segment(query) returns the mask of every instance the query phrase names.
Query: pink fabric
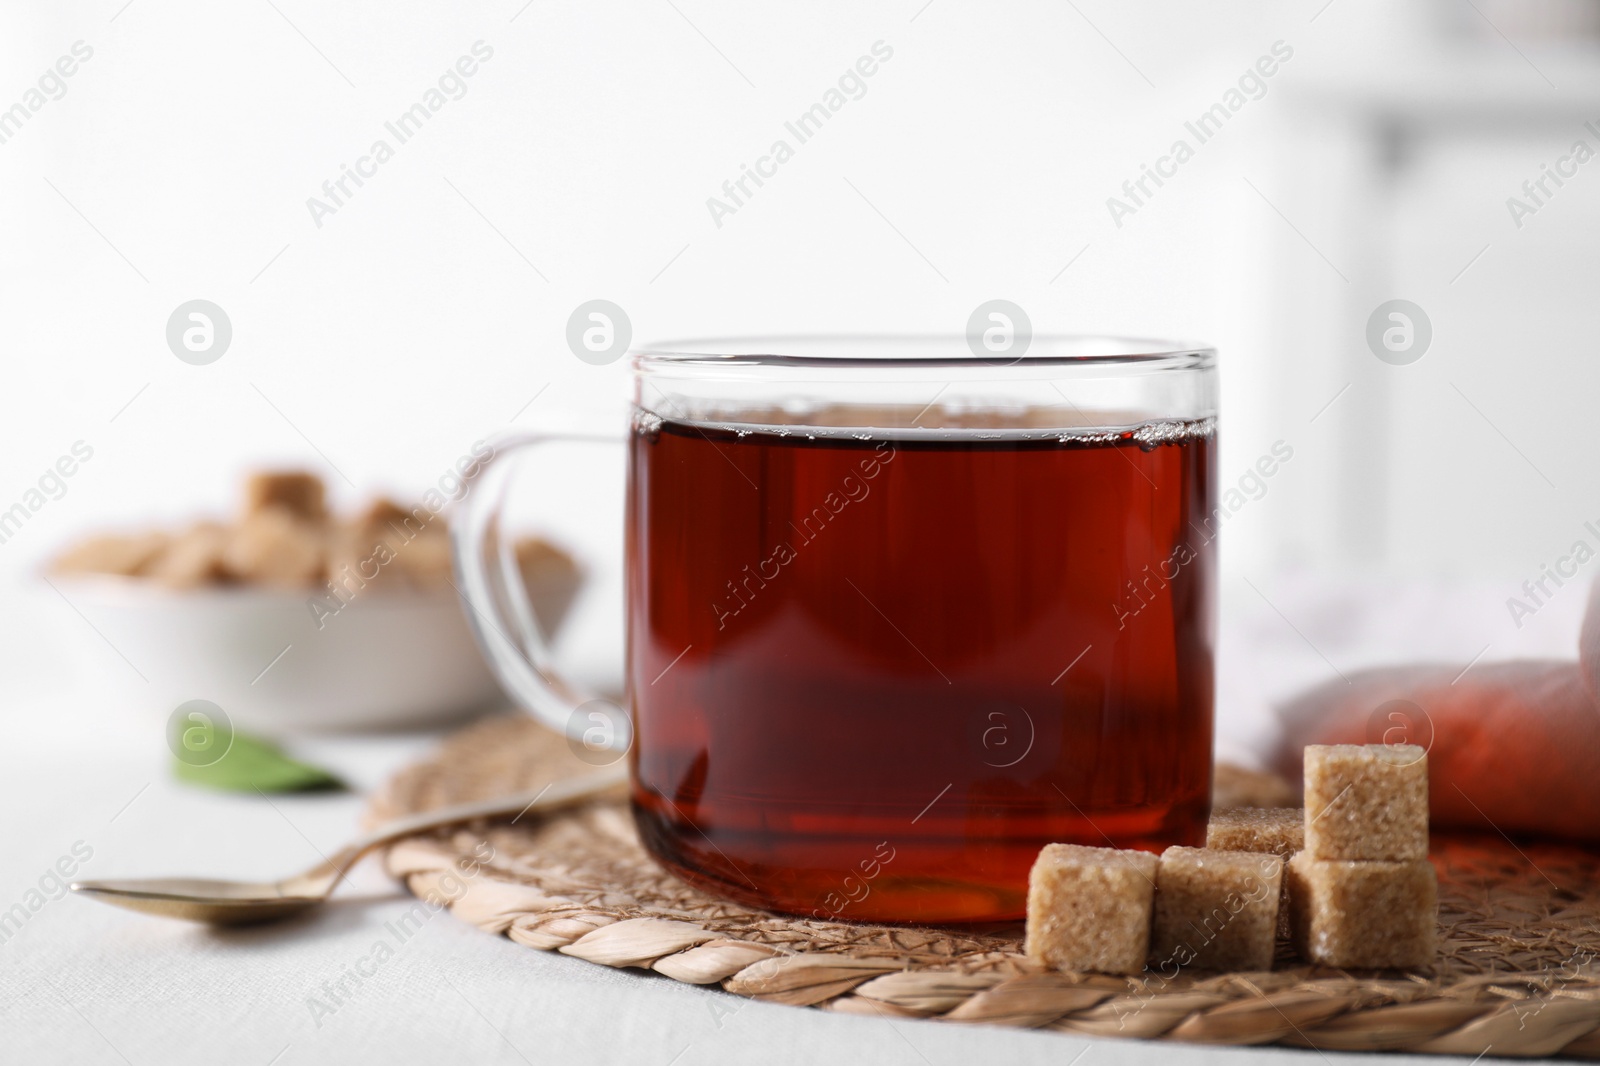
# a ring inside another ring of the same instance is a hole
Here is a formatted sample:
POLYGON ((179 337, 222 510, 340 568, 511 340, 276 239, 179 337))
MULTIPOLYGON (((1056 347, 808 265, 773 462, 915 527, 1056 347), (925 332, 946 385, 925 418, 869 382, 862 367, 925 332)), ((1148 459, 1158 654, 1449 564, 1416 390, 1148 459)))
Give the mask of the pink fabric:
POLYGON ((1435 826, 1487 830, 1600 842, 1600 703, 1596 681, 1600 676, 1600 585, 1592 588, 1581 632, 1579 661, 1524 660, 1476 664, 1389 666, 1352 673, 1304 692, 1278 707, 1282 733, 1274 761, 1278 770, 1294 781, 1300 778, 1303 746, 1316 743, 1417 743, 1429 749, 1431 815, 1435 826))

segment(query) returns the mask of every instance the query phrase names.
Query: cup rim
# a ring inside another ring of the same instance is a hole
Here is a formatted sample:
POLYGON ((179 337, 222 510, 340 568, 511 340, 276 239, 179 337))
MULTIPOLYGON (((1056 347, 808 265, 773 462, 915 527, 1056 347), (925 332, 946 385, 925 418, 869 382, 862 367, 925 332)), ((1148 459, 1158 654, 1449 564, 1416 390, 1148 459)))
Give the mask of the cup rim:
POLYGON ((869 334, 799 333, 795 334, 708 337, 652 342, 632 351, 631 364, 636 371, 761 367, 830 369, 941 368, 989 368, 1013 366, 1055 366, 1136 367, 1142 370, 1207 370, 1216 366, 1216 349, 1208 345, 1150 338, 1092 334, 1044 334, 1033 336, 1022 355, 978 356, 969 346, 967 338, 959 334, 869 334))

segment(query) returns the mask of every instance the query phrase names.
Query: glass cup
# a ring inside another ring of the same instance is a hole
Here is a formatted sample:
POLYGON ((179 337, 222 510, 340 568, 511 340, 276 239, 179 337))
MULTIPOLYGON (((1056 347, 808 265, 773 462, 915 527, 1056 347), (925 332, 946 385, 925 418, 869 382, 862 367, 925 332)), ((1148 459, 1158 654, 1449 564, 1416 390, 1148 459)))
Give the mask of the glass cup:
POLYGON ((824 919, 927 923, 1007 921, 1024 915, 1028 871, 1041 846, 1054 842, 1150 849, 1203 844, 1210 803, 1216 602, 1215 353, 1207 348, 1139 340, 1038 336, 1016 357, 991 358, 961 337, 806 337, 669 344, 634 356, 625 515, 625 713, 559 678, 501 531, 500 502, 520 463, 558 435, 503 439, 455 523, 458 573, 484 648, 512 696, 582 751, 630 759, 632 807, 640 837, 653 856, 688 883, 749 905, 824 919))

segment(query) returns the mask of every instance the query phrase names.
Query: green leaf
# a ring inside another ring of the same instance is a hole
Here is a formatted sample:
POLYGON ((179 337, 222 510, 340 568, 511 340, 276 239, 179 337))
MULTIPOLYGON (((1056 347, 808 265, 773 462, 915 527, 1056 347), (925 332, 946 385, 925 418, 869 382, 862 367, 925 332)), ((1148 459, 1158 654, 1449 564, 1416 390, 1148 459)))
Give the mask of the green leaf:
POLYGON ((178 780, 205 787, 228 791, 273 793, 320 790, 343 790, 347 787, 339 778, 324 769, 294 760, 270 741, 234 732, 229 748, 221 759, 203 766, 175 759, 172 771, 178 780))

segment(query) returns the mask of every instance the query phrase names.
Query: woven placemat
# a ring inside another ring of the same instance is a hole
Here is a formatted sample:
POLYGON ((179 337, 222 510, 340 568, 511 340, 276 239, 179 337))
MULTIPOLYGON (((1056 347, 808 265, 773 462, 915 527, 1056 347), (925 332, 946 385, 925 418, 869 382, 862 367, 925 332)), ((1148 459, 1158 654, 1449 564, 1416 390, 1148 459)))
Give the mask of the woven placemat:
MULTIPOLYGON (((386 865, 413 893, 486 930, 533 948, 558 951, 606 966, 632 967, 762 1000, 845 1012, 1056 1029, 1084 1034, 1234 1045, 1280 1044, 1329 1050, 1401 1050, 1442 1054, 1600 1058, 1600 856, 1577 848, 1485 837, 1435 837, 1433 860, 1440 874, 1441 954, 1431 974, 1362 974, 1304 966, 1283 947, 1272 972, 1125 978, 1045 972, 1021 955, 1021 926, 985 933, 838 923, 775 916, 711 897, 658 868, 641 848, 625 803, 617 797, 555 815, 413 837, 388 850, 386 865)), ((404 770, 375 799, 375 820, 516 791, 591 772, 558 737, 525 718, 485 720, 448 740, 432 760, 404 770)))

